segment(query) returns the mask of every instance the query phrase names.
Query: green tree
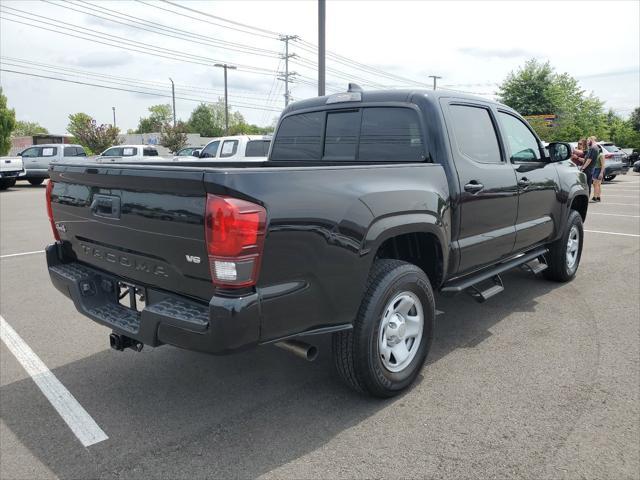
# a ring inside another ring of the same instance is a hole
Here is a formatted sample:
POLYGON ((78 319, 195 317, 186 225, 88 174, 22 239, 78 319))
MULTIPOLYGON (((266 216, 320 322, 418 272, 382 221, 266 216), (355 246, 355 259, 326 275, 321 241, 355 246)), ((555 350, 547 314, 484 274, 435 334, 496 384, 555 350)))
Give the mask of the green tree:
POLYGON ((136 133, 144 133, 159 132, 165 124, 171 123, 173 117, 171 105, 167 104, 161 104, 159 105, 154 105, 148 108, 149 116, 140 118, 138 127, 136 133))
POLYGON ((161 128, 160 143, 161 145, 169 149, 171 153, 176 153, 187 144, 187 126, 182 122, 177 122, 175 128, 171 123, 167 123, 161 128))
POLYGON ((216 104, 208 104, 202 103, 193 110, 188 121, 188 128, 191 133, 197 133, 205 137, 216 137, 224 135, 224 103, 219 100, 216 104))
POLYGON ((513 108, 523 115, 539 115, 552 113, 555 109, 554 100, 556 93, 552 88, 554 75, 554 71, 549 62, 541 63, 534 59, 526 61, 524 66, 516 72, 511 72, 499 87, 498 94, 501 102, 513 108))
POLYGON ((17 121, 14 129, 12 135, 13 137, 28 136, 32 136, 38 134, 49 134, 48 130, 36 122, 21 121, 17 121))
POLYGON ((11 147, 11 134, 16 125, 15 112, 13 109, 9 109, 7 103, 7 98, 3 93, 2 87, 0 87, 0 156, 7 155, 11 147))
POLYGON ((632 127, 635 131, 640 132, 640 107, 636 107, 633 111, 630 117, 630 122, 632 126, 632 127))
POLYGON ((100 153, 113 145, 118 145, 120 142, 118 138, 119 133, 119 129, 112 125, 98 124, 93 118, 83 112, 69 115, 69 123, 66 130, 75 137, 80 144, 92 153, 100 153))

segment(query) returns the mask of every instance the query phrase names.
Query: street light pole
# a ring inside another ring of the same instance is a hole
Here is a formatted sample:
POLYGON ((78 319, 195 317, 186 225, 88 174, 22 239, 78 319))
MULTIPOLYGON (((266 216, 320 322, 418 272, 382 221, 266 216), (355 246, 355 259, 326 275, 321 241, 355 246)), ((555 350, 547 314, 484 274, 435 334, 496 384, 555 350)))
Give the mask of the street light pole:
POLYGON ((112 107, 113 115, 113 126, 115 129, 116 125, 116 111, 115 106, 112 107))
POLYGON ((228 135, 229 128, 228 127, 228 101, 227 78, 227 69, 236 69, 236 66, 229 65, 225 63, 226 64, 216 64, 213 66, 225 69, 224 70, 224 79, 225 101, 225 135, 228 135))
POLYGON ((173 116, 173 125, 175 129, 176 123, 176 116, 175 97, 175 92, 174 81, 170 78, 168 79, 171 81, 172 89, 172 96, 173 116))
POLYGON ((436 89, 437 80, 442 78, 441 76, 431 75, 428 77, 433 79, 433 90, 437 90, 436 89))
POLYGON ((318 96, 325 96, 325 36, 326 2, 325 0, 318 0, 318 96))

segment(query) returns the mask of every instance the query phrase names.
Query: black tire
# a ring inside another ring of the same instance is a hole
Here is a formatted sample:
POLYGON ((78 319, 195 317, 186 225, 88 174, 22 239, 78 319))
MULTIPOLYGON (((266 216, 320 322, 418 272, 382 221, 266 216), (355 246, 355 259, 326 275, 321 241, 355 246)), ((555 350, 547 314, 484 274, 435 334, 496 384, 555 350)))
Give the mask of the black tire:
POLYGON ((432 289, 429 280, 423 271, 415 265, 397 260, 382 259, 374 262, 368 280, 367 286, 352 330, 334 333, 332 346, 334 363, 341 377, 345 383, 356 390, 373 396, 385 398, 394 396, 410 385, 418 374, 426 358, 432 342, 435 316, 435 303, 432 289), (379 339, 382 318, 389 303, 399 294, 406 292, 412 293, 419 302, 423 313, 423 329, 420 343, 412 360, 401 371, 393 372, 385 368, 380 354, 379 339))
POLYGON ((41 185, 44 181, 46 179, 42 178, 31 178, 27 180, 31 185, 36 186, 41 185))
POLYGON ((616 175, 607 175, 609 176, 605 176, 604 179, 606 181, 611 181, 616 178, 616 175))
POLYGON ((584 239, 583 226, 582 219, 578 211, 572 210, 570 214, 564 231, 562 237, 550 245, 547 260, 548 268, 542 272, 544 277, 550 280, 561 282, 568 282, 574 278, 579 266, 584 239), (574 264, 570 265, 567 255, 569 248, 569 238, 574 227, 578 233, 578 240, 577 253, 574 264))
POLYGON ((13 180, 13 182, 9 179, 0 179, 0 190, 5 190, 14 185, 15 185, 15 180, 13 180))

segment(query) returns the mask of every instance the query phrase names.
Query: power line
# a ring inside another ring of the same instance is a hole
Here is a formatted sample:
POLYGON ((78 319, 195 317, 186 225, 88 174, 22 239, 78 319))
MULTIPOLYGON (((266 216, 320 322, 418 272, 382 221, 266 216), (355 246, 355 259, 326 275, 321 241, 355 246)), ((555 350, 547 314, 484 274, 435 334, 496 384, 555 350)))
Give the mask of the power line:
MULTIPOLYGON (((29 12, 25 12, 5 5, 1 5, 1 9, 8 9, 17 11, 34 17, 38 17, 38 19, 31 18, 11 12, 3 11, 4 15, 11 15, 34 22, 35 21, 61 29, 63 28, 72 30, 75 34, 64 31, 54 30, 42 26, 24 22, 10 18, 2 17, 5 20, 48 31, 89 41, 149 55, 160 57, 208 66, 221 61, 217 59, 185 53, 178 51, 165 48, 161 48, 151 44, 130 40, 123 37, 94 30, 89 34, 76 25, 56 19, 54 20, 65 26, 57 25, 47 21, 49 18, 29 12), (114 44, 104 42, 123 42, 114 44), (99 40, 94 36, 99 36, 99 40)), ((249 73, 261 74, 270 76, 276 73, 264 68, 238 64, 242 71, 249 73)))
MULTIPOLYGON (((0 72, 12 73, 22 75, 76 84, 90 86, 112 90, 121 91, 159 97, 171 98, 170 93, 165 94, 147 91, 130 89, 79 81, 54 77, 19 71, 0 68, 0 72)), ((231 106, 235 106, 237 108, 243 108, 259 110, 265 110, 277 112, 281 112, 281 109, 245 104, 240 102, 233 102, 231 106)), ((215 103, 207 99, 197 98, 180 97, 176 96, 177 99, 203 103, 215 103)))
POLYGON ((160 35, 206 46, 214 46, 232 51, 265 57, 277 58, 279 52, 238 43, 225 41, 201 34, 194 34, 190 32, 173 27, 169 27, 160 23, 152 22, 130 15, 124 15, 120 13, 98 5, 84 6, 89 2, 80 1, 83 5, 72 3, 67 0, 62 0, 66 3, 70 3, 75 7, 79 7, 86 10, 80 9, 47 0, 41 0, 42 2, 51 4, 57 7, 77 12, 97 18, 129 27, 133 29, 145 31, 160 35), (109 18, 101 15, 107 15, 118 19, 109 18), (178 32, 180 35, 173 34, 178 32))

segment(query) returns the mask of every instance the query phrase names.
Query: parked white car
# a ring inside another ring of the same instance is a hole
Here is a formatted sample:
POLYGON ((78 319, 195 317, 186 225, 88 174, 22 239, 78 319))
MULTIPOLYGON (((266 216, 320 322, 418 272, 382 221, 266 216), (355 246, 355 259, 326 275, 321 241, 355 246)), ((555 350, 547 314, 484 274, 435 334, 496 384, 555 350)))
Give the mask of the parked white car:
POLYGON ((15 185, 18 176, 24 172, 22 158, 18 156, 19 157, 0 157, 0 190, 4 190, 15 185))
POLYGON ((164 158, 159 156, 158 150, 153 145, 117 145, 109 148, 96 157, 95 161, 101 163, 112 162, 121 163, 125 163, 141 161, 150 161, 163 160, 164 158))
POLYGON ((51 162, 58 162, 69 159, 76 159, 79 157, 86 157, 86 153, 81 145, 73 144, 43 144, 30 146, 18 154, 22 159, 24 171, 19 177, 18 180, 26 180, 33 185, 40 185, 48 176, 48 169, 51 162))
MULTIPOLYGON (((217 138, 209 142, 200 152, 199 158, 209 161, 222 161, 226 162, 243 161, 266 161, 271 141, 271 136, 254 135, 237 135, 217 138)), ((183 157, 174 157, 174 161, 193 161, 195 158, 183 157)))

